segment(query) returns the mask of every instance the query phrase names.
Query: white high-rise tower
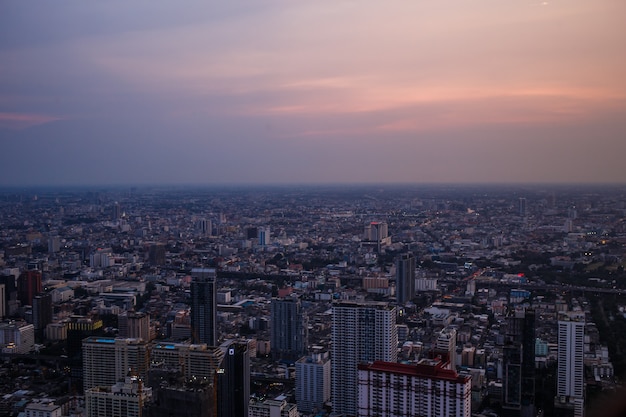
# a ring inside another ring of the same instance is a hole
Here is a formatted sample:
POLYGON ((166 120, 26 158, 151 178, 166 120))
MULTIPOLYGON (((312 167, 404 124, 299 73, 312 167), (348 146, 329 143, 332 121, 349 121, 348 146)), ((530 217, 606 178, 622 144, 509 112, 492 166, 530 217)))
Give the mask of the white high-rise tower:
POLYGON ((331 365, 331 391, 333 407, 333 414, 352 416, 357 415, 358 391, 358 363, 379 360, 389 362, 397 362, 397 346, 396 309, 386 303, 374 302, 342 302, 333 306, 332 348, 331 365))
POLYGON ((558 361, 557 384, 557 401, 561 403, 569 403, 574 405, 574 416, 581 417, 584 415, 584 329, 585 325, 583 313, 571 313, 560 315, 558 323, 558 361))

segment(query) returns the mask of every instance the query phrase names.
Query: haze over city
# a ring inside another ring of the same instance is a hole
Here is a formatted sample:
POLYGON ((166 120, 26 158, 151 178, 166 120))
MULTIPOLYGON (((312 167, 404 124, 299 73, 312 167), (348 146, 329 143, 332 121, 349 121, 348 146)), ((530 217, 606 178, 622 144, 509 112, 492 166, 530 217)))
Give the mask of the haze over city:
POLYGON ((277 0, 221 2, 157 2, 5 1, 0 4, 0 186, 133 184, 342 183, 402 182, 433 183, 503 182, 508 183, 626 183, 623 157, 626 153, 626 57, 624 51, 626 4, 623 0, 536 0, 353 1, 296 2, 277 0))

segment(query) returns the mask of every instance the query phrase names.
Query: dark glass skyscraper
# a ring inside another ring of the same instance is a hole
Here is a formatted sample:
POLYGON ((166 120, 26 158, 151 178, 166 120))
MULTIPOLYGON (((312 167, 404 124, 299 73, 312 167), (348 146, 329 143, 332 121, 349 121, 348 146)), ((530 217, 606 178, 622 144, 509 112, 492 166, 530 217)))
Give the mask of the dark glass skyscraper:
POLYGON ((217 340, 216 289, 216 273, 215 269, 209 268, 194 268, 192 271, 191 294, 191 316, 192 336, 194 343, 205 343, 210 346, 216 346, 217 340))
POLYGON ((402 254, 396 263, 396 295, 397 303, 400 305, 404 304, 412 299, 415 293, 415 257, 411 254, 402 254))
POLYGON ((248 406, 250 399, 250 359, 247 342, 231 342, 222 345, 225 349, 222 365, 217 372, 217 417, 248 417, 248 406))

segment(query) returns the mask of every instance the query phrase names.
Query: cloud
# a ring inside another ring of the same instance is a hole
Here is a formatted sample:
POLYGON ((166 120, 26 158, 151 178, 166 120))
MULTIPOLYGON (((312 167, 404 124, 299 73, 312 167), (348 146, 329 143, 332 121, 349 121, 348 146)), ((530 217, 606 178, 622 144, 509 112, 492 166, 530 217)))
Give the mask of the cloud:
POLYGON ((40 114, 14 113, 0 112, 0 127, 12 129, 22 129, 55 121, 61 120, 62 118, 50 115, 40 114))

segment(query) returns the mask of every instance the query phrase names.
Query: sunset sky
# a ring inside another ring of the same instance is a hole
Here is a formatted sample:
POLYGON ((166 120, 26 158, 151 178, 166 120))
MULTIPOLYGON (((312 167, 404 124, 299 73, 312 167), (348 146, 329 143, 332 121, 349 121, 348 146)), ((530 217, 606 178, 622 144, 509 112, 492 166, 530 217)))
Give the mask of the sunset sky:
POLYGON ((0 186, 140 184, 470 182, 626 182, 626 0, 378 0, 120 1, 31 1, 5 0, 0 3, 0 186))

